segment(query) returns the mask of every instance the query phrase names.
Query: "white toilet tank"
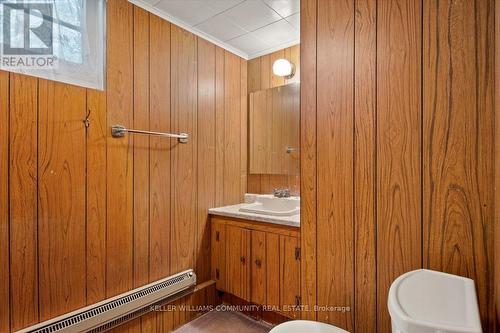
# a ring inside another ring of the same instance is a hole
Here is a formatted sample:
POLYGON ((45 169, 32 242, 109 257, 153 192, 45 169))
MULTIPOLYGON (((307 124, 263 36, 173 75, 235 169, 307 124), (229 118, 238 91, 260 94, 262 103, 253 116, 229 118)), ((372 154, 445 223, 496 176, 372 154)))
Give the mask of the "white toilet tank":
POLYGON ((391 317, 393 333, 482 333, 474 281, 467 278, 430 270, 420 269, 403 274, 394 281, 390 287, 388 299, 388 306, 391 317))

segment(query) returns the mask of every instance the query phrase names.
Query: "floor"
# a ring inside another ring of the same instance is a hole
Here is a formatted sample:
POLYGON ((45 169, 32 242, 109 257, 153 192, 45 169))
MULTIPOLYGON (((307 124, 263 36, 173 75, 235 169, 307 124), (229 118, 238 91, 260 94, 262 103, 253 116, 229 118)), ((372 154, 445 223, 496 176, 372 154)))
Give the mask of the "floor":
POLYGON ((268 333, 272 327, 271 326, 252 319, 238 312, 211 311, 188 323, 178 329, 173 333, 235 333, 233 332, 242 333, 268 333))

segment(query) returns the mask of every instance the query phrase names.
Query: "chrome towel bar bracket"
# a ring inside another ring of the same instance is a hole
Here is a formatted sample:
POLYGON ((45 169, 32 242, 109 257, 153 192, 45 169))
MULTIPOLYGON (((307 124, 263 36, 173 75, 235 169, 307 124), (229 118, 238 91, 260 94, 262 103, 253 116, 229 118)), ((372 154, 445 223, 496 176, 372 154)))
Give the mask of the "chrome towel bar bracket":
POLYGON ((177 138, 179 143, 188 143, 189 135, 186 133, 181 133, 177 134, 157 132, 152 131, 148 131, 129 129, 121 125, 113 125, 111 128, 112 136, 115 138, 119 138, 124 137, 126 133, 140 134, 158 136, 172 138, 177 138))

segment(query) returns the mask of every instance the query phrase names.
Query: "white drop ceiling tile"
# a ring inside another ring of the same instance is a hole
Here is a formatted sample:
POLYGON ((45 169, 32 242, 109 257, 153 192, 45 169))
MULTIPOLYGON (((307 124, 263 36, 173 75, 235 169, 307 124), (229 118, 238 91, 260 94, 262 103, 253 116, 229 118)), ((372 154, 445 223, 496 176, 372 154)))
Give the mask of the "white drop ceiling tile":
POLYGON ((274 11, 259 0, 248 0, 222 13, 227 17, 242 28, 248 31, 252 31, 281 19, 281 17, 274 11))
POLYGON ((239 49, 244 52, 248 54, 253 54, 264 50, 270 47, 269 46, 252 35, 252 33, 246 34, 228 41, 228 43, 234 47, 239 49))
POLYGON ((221 14, 213 17, 200 24, 196 26, 196 28, 222 41, 226 41, 245 34, 248 33, 232 22, 221 14))
POLYGON ((284 19, 259 29, 253 32, 253 34, 256 38, 269 45, 278 45, 286 43, 300 38, 299 32, 289 23, 284 19))
POLYGON ((220 13, 239 4, 243 2, 245 0, 208 0, 210 1, 205 1, 209 7, 210 6, 215 12, 220 13))
POLYGON ((267 4, 277 12, 284 18, 296 13, 300 12, 300 0, 264 0, 267 4))
POLYGON ((296 30, 300 32, 300 13, 299 13, 286 17, 286 19, 296 30))
POLYGON ((207 1, 203 0, 163 0, 154 6, 159 10, 164 12, 188 24, 193 25, 200 23, 217 14, 217 12, 209 6, 207 5, 207 1))

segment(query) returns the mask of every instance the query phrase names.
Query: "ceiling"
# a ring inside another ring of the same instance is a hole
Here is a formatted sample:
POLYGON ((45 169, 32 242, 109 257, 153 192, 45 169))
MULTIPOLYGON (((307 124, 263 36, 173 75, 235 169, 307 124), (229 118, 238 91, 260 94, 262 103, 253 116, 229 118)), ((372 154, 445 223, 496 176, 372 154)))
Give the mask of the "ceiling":
POLYGON ((246 59, 251 59, 299 43, 300 39, 300 0, 128 0, 131 2, 157 15, 246 59))

